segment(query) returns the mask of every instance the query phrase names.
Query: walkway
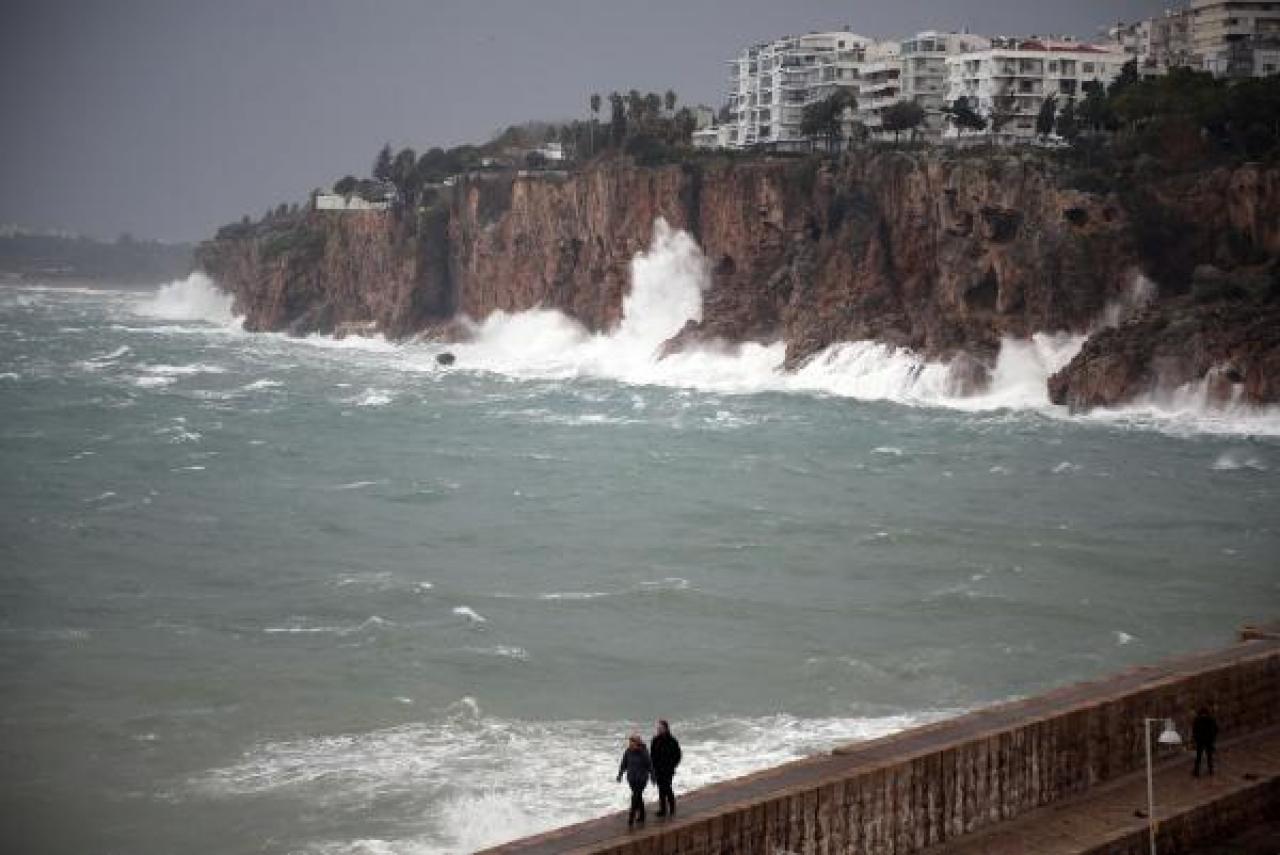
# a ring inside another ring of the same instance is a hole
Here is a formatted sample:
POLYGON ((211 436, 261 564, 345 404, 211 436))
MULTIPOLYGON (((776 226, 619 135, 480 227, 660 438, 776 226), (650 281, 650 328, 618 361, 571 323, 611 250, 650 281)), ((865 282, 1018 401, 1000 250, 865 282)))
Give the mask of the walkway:
MULTIPOLYGON (((1078 855, 1101 849, 1109 843, 1145 833, 1147 800, 1145 774, 1124 777, 1090 790, 1076 798, 1033 811, 1018 818, 964 838, 952 844, 927 850, 925 855, 1078 855)), ((1158 818, 1164 819, 1243 794, 1252 788, 1271 786, 1273 794, 1280 785, 1280 729, 1225 743, 1219 748, 1216 776, 1196 779, 1190 775, 1194 754, 1181 752, 1156 766, 1155 791, 1158 818)))

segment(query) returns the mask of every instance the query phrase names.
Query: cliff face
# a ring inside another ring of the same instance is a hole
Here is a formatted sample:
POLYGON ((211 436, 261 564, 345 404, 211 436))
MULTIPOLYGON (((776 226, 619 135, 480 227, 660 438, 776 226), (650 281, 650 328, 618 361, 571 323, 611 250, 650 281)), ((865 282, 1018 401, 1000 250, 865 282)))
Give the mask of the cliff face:
MULTIPOLYGON (((657 216, 697 237, 712 267, 702 323, 691 324, 668 345, 673 349, 704 339, 785 341, 791 366, 836 341, 874 339, 907 346, 933 357, 971 356, 970 365, 991 358, 1003 336, 1025 336, 1040 330, 1086 331, 1110 300, 1127 292, 1139 270, 1155 272, 1170 293, 1185 292, 1194 266, 1211 262, 1230 270, 1280 256, 1280 182, 1275 171, 1247 168, 1145 186, 1141 193, 1085 193, 1067 187, 1060 168, 1030 156, 964 157, 933 153, 880 153, 829 161, 769 160, 645 168, 614 160, 569 175, 473 177, 462 181, 413 224, 386 213, 311 213, 297 230, 308 237, 279 241, 255 237, 212 241, 201 248, 202 263, 235 296, 251 330, 331 331, 360 322, 399 337, 431 328, 460 312, 478 319, 495 312, 557 307, 595 331, 618 323, 633 255, 647 247, 657 216)), ((1082 406, 1108 398, 1073 378, 1069 369, 1056 396, 1082 406)), ((1274 386, 1253 384, 1257 394, 1274 395, 1274 386)))

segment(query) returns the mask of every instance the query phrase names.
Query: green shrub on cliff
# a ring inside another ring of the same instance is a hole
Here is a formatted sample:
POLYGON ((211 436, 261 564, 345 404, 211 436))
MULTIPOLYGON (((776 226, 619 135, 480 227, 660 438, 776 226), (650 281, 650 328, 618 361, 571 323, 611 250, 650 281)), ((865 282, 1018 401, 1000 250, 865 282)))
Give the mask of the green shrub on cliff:
POLYGON ((297 260, 309 260, 317 258, 323 253, 326 241, 324 232, 304 222, 297 222, 289 227, 271 231, 261 239, 260 256, 264 261, 272 261, 286 255, 297 260))

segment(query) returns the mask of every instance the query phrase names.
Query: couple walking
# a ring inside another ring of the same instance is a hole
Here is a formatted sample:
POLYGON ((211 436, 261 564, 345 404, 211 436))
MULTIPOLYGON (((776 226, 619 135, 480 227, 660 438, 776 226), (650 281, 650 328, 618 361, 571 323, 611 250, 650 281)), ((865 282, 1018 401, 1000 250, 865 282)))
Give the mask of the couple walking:
POLYGON ((675 814, 676 807, 672 784, 672 779, 683 755, 678 740, 672 735, 667 720, 658 720, 657 730, 647 750, 642 738, 637 734, 633 734, 623 755, 616 780, 621 782, 625 774, 631 790, 631 801, 628 816, 628 827, 632 827, 637 820, 643 824, 645 818, 644 791, 651 776, 659 789, 659 809, 656 816, 661 817, 675 814))

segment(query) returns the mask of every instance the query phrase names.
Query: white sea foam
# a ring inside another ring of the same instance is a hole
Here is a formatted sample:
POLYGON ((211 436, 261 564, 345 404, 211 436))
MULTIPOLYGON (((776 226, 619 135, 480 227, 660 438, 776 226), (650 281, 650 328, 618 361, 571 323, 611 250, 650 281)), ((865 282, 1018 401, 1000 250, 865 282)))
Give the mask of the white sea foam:
POLYGON ((235 322, 232 312, 233 297, 219 289, 206 274, 196 271, 185 278, 161 287, 153 294, 137 302, 135 309, 137 314, 155 319, 177 321, 201 321, 226 326, 235 322))
POLYGON ((466 618, 470 622, 475 625, 487 623, 487 619, 470 607, 466 606, 457 606, 452 609, 453 614, 466 618))
POLYGON ((508 645, 496 645, 488 647, 470 647, 464 648, 466 651, 480 655, 511 659, 519 661, 526 661, 530 658, 527 650, 520 646, 508 645))
POLYGON ((138 369, 149 375, 168 377, 180 377, 204 374, 224 374, 227 369, 221 366, 203 363, 195 363, 186 365, 150 364, 139 365, 138 369))
POLYGON ((379 407, 384 406, 392 402, 394 396, 387 390, 368 388, 361 394, 347 400, 345 403, 349 403, 359 407, 379 407))
POLYGON ((132 383, 139 388, 161 388, 173 385, 176 381, 176 377, 166 376, 149 376, 141 376, 132 378, 132 383))
MULTIPOLYGON (((403 812, 418 819, 393 837, 315 842, 310 852, 466 852, 622 808, 626 797, 612 779, 625 735, 637 729, 639 723, 620 721, 525 721, 485 715, 472 699, 465 699, 427 721, 369 732, 256 745, 235 762, 190 779, 186 791, 199 797, 227 798, 293 794, 316 806, 349 811, 368 810, 381 800, 405 802, 418 807, 403 812), (530 775, 530 751, 538 756, 537 773, 530 775)), ((942 717, 938 712, 877 718, 798 718, 784 714, 751 718, 711 717, 681 723, 677 731, 686 748, 678 785, 683 791, 827 750, 841 744, 873 738, 942 717)))
POLYGON ((327 489, 335 491, 345 491, 360 490, 368 487, 386 483, 384 480, 362 480, 336 485, 327 489))
MULTIPOLYGON (((1087 336, 1067 333, 1038 333, 1027 339, 1005 338, 991 370, 989 386, 978 394, 956 395, 947 363, 930 361, 909 350, 867 340, 832 344, 795 371, 783 371, 784 347, 781 343, 703 344, 659 359, 663 344, 690 322, 702 319, 702 295, 708 282, 706 261, 695 241, 658 220, 650 250, 635 257, 631 268, 632 288, 624 302, 622 323, 610 334, 592 334, 561 313, 543 308, 517 314, 497 312, 472 327, 473 339, 467 343, 450 345, 459 369, 483 370, 523 379, 564 379, 598 377, 627 383, 681 387, 721 393, 800 392, 983 412, 1001 410, 1031 411, 1067 418, 1067 411, 1048 402, 1047 379, 1077 355, 1087 336)), ((1225 408, 1211 404, 1197 388, 1123 408, 1096 411, 1089 419, 1162 429, 1280 435, 1280 408, 1225 408)), ((1094 328, 1118 324, 1154 299, 1154 284, 1137 274, 1130 292, 1108 305, 1094 328)), ((426 348, 427 358, 405 350, 411 368, 433 371, 435 349, 426 348)), ((595 424, 588 416, 565 417, 572 424, 595 424)))
POLYGON ((283 382, 268 379, 261 379, 247 384, 242 388, 246 391, 255 391, 283 387, 283 382))
POLYGON ((1230 449, 1221 453, 1212 464, 1211 468, 1220 471, 1234 471, 1246 469, 1262 472, 1269 469, 1260 456, 1246 449, 1230 449))
POLYGON ((353 625, 313 624, 303 619, 294 619, 284 626, 273 626, 265 627, 261 630, 264 634, 273 635, 291 635, 298 634, 309 635, 313 634, 345 636, 394 625, 392 622, 374 614, 359 624, 353 625))

